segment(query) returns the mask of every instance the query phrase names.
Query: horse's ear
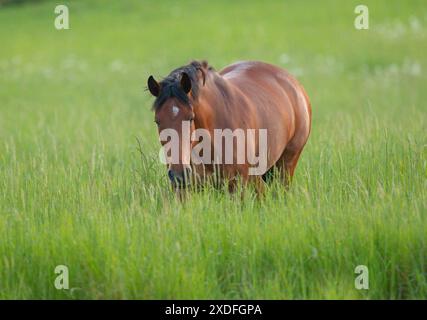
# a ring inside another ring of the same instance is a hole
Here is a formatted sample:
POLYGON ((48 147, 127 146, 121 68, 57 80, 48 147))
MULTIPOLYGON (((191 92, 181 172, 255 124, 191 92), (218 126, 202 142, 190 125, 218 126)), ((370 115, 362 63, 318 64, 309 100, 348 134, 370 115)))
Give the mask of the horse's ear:
POLYGON ((158 97, 160 92, 160 86, 158 82, 156 81, 152 75, 150 75, 147 82, 147 86, 150 92, 153 96, 158 97))
POLYGON ((191 80, 187 73, 183 72, 181 76, 181 80, 180 81, 181 87, 186 94, 188 94, 190 92, 192 84, 191 85, 191 80))

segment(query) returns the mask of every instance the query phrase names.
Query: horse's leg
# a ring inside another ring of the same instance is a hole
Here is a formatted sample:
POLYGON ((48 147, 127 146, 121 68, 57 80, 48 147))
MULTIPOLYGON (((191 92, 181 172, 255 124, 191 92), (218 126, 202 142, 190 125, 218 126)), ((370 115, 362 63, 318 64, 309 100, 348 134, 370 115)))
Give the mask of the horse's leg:
POLYGON ((231 195, 237 199, 238 196, 240 196, 240 200, 244 200, 244 193, 245 187, 248 183, 248 179, 244 177, 239 175, 235 175, 235 176, 227 181, 228 185, 228 190, 230 194, 231 195))
POLYGON ((249 180, 252 182, 255 187, 256 194, 258 198, 260 198, 264 195, 265 189, 265 183, 262 176, 256 175, 258 176, 253 175, 255 176, 250 176, 249 180))
POLYGON ((239 190, 238 189, 239 185, 244 186, 247 184, 248 180, 247 168, 244 167, 244 166, 236 168, 233 166, 225 166, 223 169, 223 177, 227 183, 229 193, 234 193, 239 190))
POLYGON ((280 158, 276 164, 276 166, 278 169, 280 177, 282 180, 286 189, 288 189, 292 181, 296 166, 303 148, 294 149, 287 147, 280 158))
POLYGON ((253 175, 255 176, 240 176, 240 179, 233 179, 228 182, 228 189, 231 194, 237 193, 235 192, 239 190, 241 199, 243 200, 246 189, 247 186, 250 185, 255 187, 255 191, 258 198, 261 198, 265 191, 265 183, 262 178, 262 176, 257 176, 253 175), (240 189, 237 188, 240 180, 240 189))
POLYGON ((238 191, 242 192, 241 193, 241 198, 243 199, 246 186, 251 185, 255 187, 255 190, 258 197, 264 194, 265 188, 265 184, 263 180, 262 176, 254 175, 248 175, 248 166, 238 168, 240 169, 233 173, 235 174, 229 175, 234 177, 228 179, 228 189, 230 193, 235 193, 240 182, 242 189, 238 191))

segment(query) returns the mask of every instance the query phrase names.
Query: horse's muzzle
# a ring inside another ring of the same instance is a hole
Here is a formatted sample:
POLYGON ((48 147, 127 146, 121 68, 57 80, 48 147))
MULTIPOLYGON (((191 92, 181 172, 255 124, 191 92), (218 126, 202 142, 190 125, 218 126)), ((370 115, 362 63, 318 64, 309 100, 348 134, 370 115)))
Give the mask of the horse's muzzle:
POLYGON ((184 170, 180 171, 168 170, 168 176, 173 186, 173 187, 180 188, 184 188, 189 185, 191 181, 190 176, 191 178, 191 168, 186 167, 188 168, 184 168, 184 170))

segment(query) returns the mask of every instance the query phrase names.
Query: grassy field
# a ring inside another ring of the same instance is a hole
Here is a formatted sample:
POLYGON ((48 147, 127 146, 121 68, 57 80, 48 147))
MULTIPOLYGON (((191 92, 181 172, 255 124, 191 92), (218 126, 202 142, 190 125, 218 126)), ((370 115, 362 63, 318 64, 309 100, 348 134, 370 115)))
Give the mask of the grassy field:
POLYGON ((426 1, 363 1, 370 9, 370 30, 357 31, 353 26, 357 1, 98 1, 62 1, 70 7, 70 30, 57 31, 54 27, 56 1, 27 2, 0 7, 0 298, 71 299, 233 298, 270 299, 402 299, 427 298, 427 206, 426 189, 427 13, 426 1), (157 158, 159 145, 151 107, 152 99, 144 89, 148 75, 161 76, 193 59, 206 59, 218 69, 237 60, 256 59, 280 65, 297 76, 312 99, 313 125, 311 136, 298 166, 292 189, 287 194, 279 184, 270 185, 263 201, 248 193, 242 202, 222 192, 206 190, 181 204, 171 195, 164 167, 157 158), (54 286, 56 265, 69 267, 70 290, 57 290, 54 286), (355 290, 355 266, 366 265, 369 269, 369 290, 355 290))

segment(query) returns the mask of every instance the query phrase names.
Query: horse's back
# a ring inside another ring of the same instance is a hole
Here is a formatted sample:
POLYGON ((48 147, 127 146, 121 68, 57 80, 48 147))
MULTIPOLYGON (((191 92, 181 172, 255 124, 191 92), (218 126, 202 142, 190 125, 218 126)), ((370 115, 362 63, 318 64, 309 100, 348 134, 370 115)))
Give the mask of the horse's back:
POLYGON ((277 103, 282 107, 286 107, 297 108, 299 103, 310 105, 308 98, 303 88, 295 78, 284 69, 274 65, 258 61, 241 61, 228 66, 223 69, 219 73, 227 82, 235 87, 249 98, 257 100, 260 98, 264 100, 268 100, 270 106, 275 104, 274 98, 278 99, 277 103), (288 103, 284 103, 289 99, 288 103))

